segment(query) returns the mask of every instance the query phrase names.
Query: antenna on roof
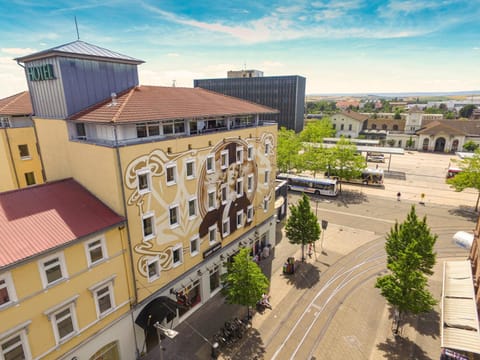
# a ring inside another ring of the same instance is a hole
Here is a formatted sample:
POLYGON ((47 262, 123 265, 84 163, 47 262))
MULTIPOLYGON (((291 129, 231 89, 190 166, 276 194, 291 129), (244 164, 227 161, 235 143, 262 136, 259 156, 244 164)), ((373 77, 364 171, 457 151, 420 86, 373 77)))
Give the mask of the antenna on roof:
POLYGON ((74 16, 75 23, 77 36, 77 40, 80 40, 79 31, 77 21, 76 16, 74 16))
POLYGON ((172 87, 175 87, 176 85, 176 80, 172 80, 172 87))

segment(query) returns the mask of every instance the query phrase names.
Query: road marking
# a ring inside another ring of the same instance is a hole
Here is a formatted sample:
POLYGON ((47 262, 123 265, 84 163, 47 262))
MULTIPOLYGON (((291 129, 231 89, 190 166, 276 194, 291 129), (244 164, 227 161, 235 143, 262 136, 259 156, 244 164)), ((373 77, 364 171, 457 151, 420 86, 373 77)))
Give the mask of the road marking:
POLYGON ((325 209, 318 209, 321 211, 330 212, 336 214, 344 215, 348 215, 354 217, 356 217, 366 219, 383 222, 391 224, 395 224, 395 221, 391 220, 383 219, 375 217, 366 216, 362 215, 354 214, 351 213, 338 211, 325 209))

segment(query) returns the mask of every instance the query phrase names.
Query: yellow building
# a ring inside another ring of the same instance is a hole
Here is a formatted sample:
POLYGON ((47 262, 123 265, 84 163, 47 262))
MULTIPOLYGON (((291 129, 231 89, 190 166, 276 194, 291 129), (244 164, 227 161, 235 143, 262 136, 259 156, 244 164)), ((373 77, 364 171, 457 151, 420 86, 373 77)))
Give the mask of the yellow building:
POLYGON ((26 189, 0 193, 0 286, 0 359, 92 359, 117 358, 121 351, 126 359, 134 359, 133 323, 130 314, 130 305, 133 300, 132 279, 125 264, 127 260, 125 220, 103 204, 72 178, 26 189))
POLYGON ((242 247, 249 246, 254 253, 275 242, 275 190, 277 123, 260 122, 259 114, 274 114, 276 110, 202 89, 146 86, 138 86, 137 66, 143 61, 78 41, 16 60, 24 64, 35 113, 34 122, 47 180, 52 181, 72 177, 113 210, 127 218, 125 251, 132 255, 126 265, 132 270, 134 281, 132 310, 135 321, 135 350, 139 353, 151 350, 157 343, 158 339, 153 325, 156 321, 174 326, 199 308, 220 290, 220 275, 225 270, 222 264, 242 247), (174 304, 174 312, 159 318, 151 308, 164 306, 174 304), (84 78, 85 87, 72 89, 74 80, 84 78))
POLYGON ((37 143, 31 115, 32 115, 32 107, 28 91, 20 93, 0 100, 0 192, 11 190, 42 183, 44 182, 40 155, 37 150, 37 143))

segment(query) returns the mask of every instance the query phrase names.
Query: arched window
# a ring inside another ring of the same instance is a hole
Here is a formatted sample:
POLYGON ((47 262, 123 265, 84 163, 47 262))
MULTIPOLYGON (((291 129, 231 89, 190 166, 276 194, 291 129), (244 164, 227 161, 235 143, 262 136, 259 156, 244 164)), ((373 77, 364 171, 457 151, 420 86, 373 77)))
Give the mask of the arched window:
POLYGON ((393 129, 394 131, 398 131, 398 125, 393 125, 393 129))
POLYGON ((382 125, 382 130, 387 130, 387 125, 385 124, 382 125))
POLYGON ((372 124, 372 127, 370 128, 375 129, 377 128, 376 125, 377 124, 372 124))
POLYGON ((119 356, 118 343, 115 341, 104 346, 100 349, 94 354, 90 357, 90 360, 99 360, 104 359, 119 360, 120 358, 119 356))

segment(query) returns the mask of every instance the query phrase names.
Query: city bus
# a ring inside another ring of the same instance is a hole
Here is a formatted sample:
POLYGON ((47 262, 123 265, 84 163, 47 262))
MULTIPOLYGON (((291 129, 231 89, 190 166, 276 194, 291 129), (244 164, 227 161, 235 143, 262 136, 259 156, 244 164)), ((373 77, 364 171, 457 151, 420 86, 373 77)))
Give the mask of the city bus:
POLYGON ((279 174, 276 179, 278 179, 287 181, 288 190, 301 191, 301 192, 310 193, 318 195, 333 196, 331 197, 337 196, 338 192, 337 183, 337 179, 322 179, 305 177, 293 175, 285 174, 279 174))

